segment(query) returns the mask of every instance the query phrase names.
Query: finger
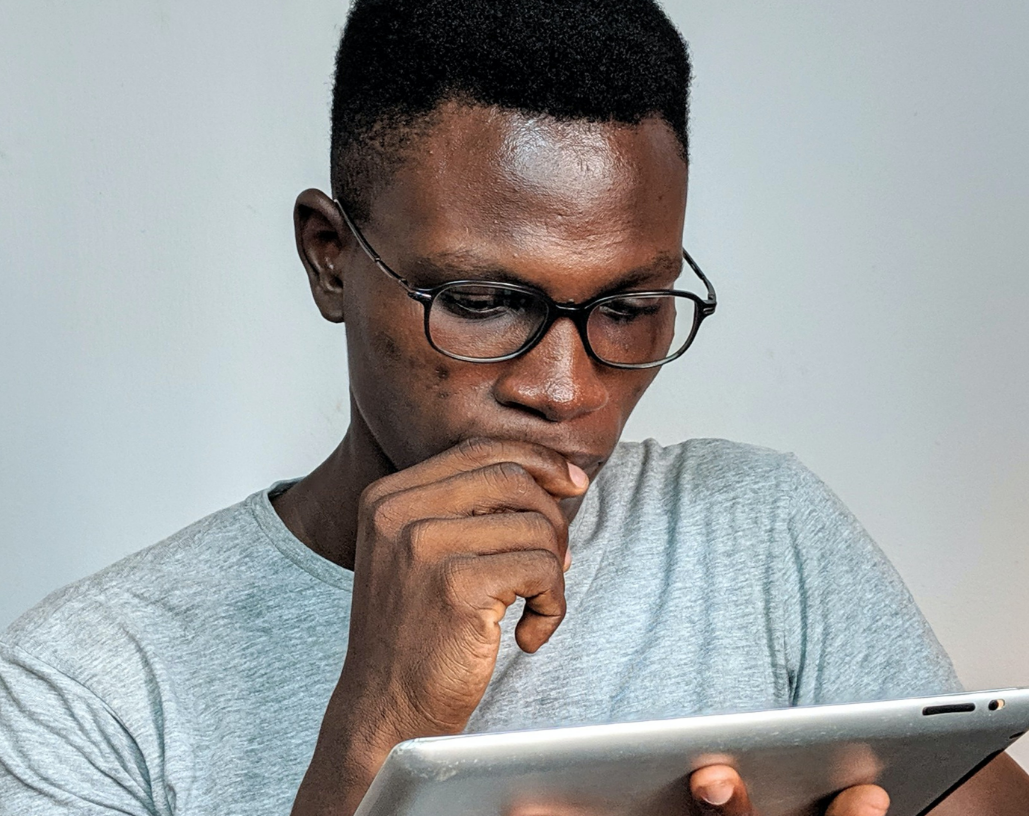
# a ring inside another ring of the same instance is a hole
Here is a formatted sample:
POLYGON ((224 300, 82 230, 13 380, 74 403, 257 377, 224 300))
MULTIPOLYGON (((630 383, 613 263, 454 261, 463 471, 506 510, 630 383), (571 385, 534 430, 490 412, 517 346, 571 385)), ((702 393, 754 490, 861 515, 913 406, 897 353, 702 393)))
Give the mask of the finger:
POLYGON ((692 774, 689 781, 690 791, 698 807, 700 814, 726 816, 752 816, 751 805, 745 784, 735 769, 726 765, 713 765, 699 769, 692 774))
POLYGON ((890 805, 890 797, 883 788, 873 785, 861 785, 844 790, 833 800, 826 812, 826 816, 885 816, 890 805))
POLYGON ((566 561, 567 539, 556 530, 551 519, 538 512, 520 512, 451 519, 422 519, 412 523, 405 528, 402 540, 414 558, 421 560, 433 560, 447 554, 459 553, 484 556, 508 552, 531 550, 544 550, 562 562, 566 561))
POLYGON ((581 469, 569 463, 567 459, 555 450, 534 443, 478 437, 463 441, 454 447, 377 482, 369 488, 372 500, 396 491, 436 482, 454 475, 502 462, 513 462, 525 468, 547 492, 562 498, 582 495, 590 482, 581 469))
POLYGON ((538 513, 549 519, 560 539, 566 537, 568 523, 554 497, 540 486, 533 476, 518 463, 501 462, 471 471, 456 474, 440 481, 393 493, 379 500, 371 510, 377 527, 386 537, 394 537, 406 525, 415 520, 427 518, 455 518, 513 511, 526 511, 538 513))
POLYGON ((509 606, 520 596, 526 599, 525 608, 515 630, 516 642, 523 651, 534 653, 551 637, 565 616, 564 576, 560 562, 554 554, 540 550, 500 553, 487 556, 458 556, 447 561, 447 582, 464 601, 482 610, 490 610, 497 624, 509 606))

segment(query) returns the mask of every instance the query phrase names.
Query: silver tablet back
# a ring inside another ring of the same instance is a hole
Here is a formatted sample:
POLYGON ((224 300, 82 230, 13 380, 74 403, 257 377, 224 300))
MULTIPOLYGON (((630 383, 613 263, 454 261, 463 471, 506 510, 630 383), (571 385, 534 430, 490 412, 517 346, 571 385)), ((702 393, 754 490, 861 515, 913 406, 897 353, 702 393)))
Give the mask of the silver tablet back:
POLYGON ((694 769, 717 762, 734 766, 746 781, 754 808, 764 816, 816 816, 841 789, 860 783, 875 783, 884 786, 892 797, 891 816, 919 816, 987 760, 1006 748, 1029 727, 1029 689, 1011 689, 905 700, 802 708, 645 722, 412 740, 395 746, 373 783, 355 816, 687 816, 687 776, 694 769))

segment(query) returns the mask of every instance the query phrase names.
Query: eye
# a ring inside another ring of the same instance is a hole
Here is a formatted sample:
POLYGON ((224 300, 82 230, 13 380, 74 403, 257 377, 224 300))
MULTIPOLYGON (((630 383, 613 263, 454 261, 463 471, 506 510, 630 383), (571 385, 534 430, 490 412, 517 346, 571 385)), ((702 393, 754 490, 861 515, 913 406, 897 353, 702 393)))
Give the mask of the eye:
POLYGON ((629 322, 644 317, 655 315, 661 311, 665 298, 655 297, 636 298, 630 297, 624 297, 601 303, 596 309, 606 318, 618 322, 629 322))
POLYGON ((502 288, 497 288, 486 286, 468 286, 449 289, 440 294, 437 299, 437 305, 455 317, 471 320, 479 320, 523 313, 531 308, 533 298, 527 294, 502 288))

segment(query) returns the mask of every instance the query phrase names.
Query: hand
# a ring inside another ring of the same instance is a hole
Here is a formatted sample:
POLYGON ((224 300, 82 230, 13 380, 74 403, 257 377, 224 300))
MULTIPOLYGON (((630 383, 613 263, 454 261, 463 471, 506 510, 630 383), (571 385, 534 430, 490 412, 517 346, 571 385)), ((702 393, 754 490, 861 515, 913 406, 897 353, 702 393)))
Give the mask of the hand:
MULTIPOLYGON (((698 816, 761 816, 751 807, 745 784, 733 767, 714 765, 699 769, 690 775, 689 786, 698 816)), ((826 816, 885 816, 890 803, 889 797, 885 790, 875 785, 860 785, 845 790, 835 797, 826 811, 826 816)))
POLYGON ((563 568, 567 551, 567 523, 558 506, 559 498, 576 496, 586 489, 585 473, 574 482, 572 466, 553 450, 530 444, 481 439, 467 442, 413 467, 375 482, 363 493, 360 507, 349 646, 341 683, 350 704, 375 709, 366 713, 383 719, 383 739, 391 745, 411 737, 460 733, 478 704, 493 672, 500 641, 500 621, 517 597, 526 597, 525 610, 514 632, 520 648, 533 653, 549 639, 565 615, 563 568))
POLYGON ((343 670, 326 712, 314 757, 295 804, 294 813, 320 812, 321 803, 336 800, 331 812, 350 813, 393 745, 414 737, 460 733, 479 702, 493 673, 500 642, 500 621, 518 596, 527 600, 514 634, 520 648, 533 653, 551 637, 565 615, 564 572, 568 565, 567 521, 558 505, 560 499, 580 496, 588 486, 587 474, 551 449, 527 443, 479 439, 465 442, 424 462, 376 481, 365 490, 360 501, 349 643, 343 670))

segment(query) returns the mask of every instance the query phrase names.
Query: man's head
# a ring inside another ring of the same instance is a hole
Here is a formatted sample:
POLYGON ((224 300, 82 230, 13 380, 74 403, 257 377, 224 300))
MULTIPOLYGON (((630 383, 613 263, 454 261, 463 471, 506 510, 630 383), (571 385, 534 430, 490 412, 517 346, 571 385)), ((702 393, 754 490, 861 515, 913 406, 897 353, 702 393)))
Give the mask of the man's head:
MULTIPOLYGON (((458 278, 513 280, 540 289, 558 302, 582 302, 611 291, 671 288, 678 275, 687 178, 687 94, 690 72, 685 44, 659 8, 647 0, 357 0, 340 45, 333 110, 332 171, 334 193, 387 264, 415 286, 426 287, 458 278)), ((517 359, 488 364, 454 361, 430 347, 423 329, 423 307, 367 259, 329 198, 310 190, 297 200, 297 240, 319 307, 328 320, 346 322, 353 410, 352 427, 365 433, 392 467, 404 468, 474 435, 534 441, 567 454, 595 475, 617 441, 625 421, 658 369, 631 371, 610 368, 588 357, 572 321, 560 318, 533 349, 517 359)))

